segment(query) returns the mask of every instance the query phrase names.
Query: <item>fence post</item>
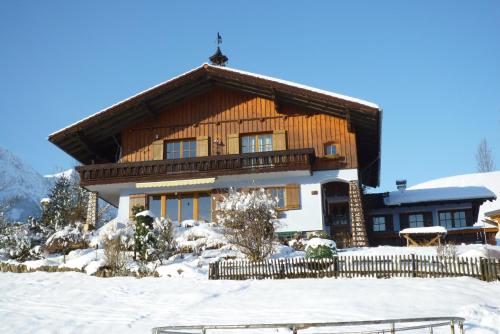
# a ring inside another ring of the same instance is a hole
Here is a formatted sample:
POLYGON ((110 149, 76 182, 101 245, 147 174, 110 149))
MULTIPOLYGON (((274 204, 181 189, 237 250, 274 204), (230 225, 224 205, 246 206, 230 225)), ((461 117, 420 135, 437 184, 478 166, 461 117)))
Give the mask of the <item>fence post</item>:
POLYGON ((455 334, 455 329, 454 322, 452 319, 450 322, 451 332, 451 334, 455 334))
POLYGON ((412 273, 412 277, 416 277, 416 270, 415 266, 416 268, 415 254, 411 254, 411 259, 412 273))
POLYGON ((334 259, 333 265, 334 269, 334 277, 337 278, 338 278, 339 268, 339 260, 338 256, 336 256, 332 259, 334 259))
POLYGON ((489 277, 488 272, 488 260, 485 258, 481 257, 480 260, 481 279, 484 281, 488 281, 489 277))

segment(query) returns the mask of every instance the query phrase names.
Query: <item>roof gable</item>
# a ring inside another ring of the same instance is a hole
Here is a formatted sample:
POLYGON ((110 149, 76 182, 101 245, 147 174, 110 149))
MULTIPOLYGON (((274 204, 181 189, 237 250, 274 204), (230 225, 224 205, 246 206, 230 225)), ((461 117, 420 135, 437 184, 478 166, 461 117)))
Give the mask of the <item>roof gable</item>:
POLYGON ((283 80, 234 69, 204 64, 198 67, 117 103, 50 135, 49 140, 79 161, 85 164, 92 162, 114 162, 116 154, 118 135, 122 130, 141 119, 153 116, 166 107, 180 102, 187 98, 204 92, 216 86, 220 86, 254 94, 274 100, 278 106, 282 104, 296 104, 316 112, 324 113, 348 119, 356 130, 359 151, 359 162, 362 169, 361 173, 364 183, 371 186, 378 185, 380 165, 380 147, 381 111, 376 104, 347 96, 325 91, 283 80))

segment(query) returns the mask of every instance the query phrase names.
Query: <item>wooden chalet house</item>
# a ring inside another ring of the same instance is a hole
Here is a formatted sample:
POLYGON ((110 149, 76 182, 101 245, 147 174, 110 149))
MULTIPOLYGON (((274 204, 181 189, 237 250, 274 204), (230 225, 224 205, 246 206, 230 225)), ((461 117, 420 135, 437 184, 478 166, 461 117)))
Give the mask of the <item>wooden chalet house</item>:
POLYGON ((219 195, 231 187, 238 189, 265 187, 278 197, 281 210, 281 226, 279 230, 282 235, 322 230, 326 231, 345 244, 363 245, 367 243, 360 193, 360 185, 375 187, 379 184, 380 158, 381 109, 373 103, 269 77, 220 66, 205 64, 116 104, 50 135, 49 140, 80 162, 82 166, 77 167, 82 186, 95 193, 93 204, 97 201, 97 196, 118 207, 119 220, 129 220, 131 206, 142 204, 160 216, 169 218, 176 222, 192 219, 214 222, 213 212, 219 195))

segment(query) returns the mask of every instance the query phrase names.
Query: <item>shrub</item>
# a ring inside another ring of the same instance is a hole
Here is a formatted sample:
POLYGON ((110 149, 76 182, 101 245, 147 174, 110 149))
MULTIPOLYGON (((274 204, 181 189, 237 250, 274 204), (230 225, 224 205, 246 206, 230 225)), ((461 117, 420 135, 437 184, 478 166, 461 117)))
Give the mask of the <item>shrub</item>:
POLYGON ((134 246, 134 260, 139 256, 139 260, 146 261, 148 260, 148 251, 154 243, 153 224, 154 218, 150 216, 148 211, 143 211, 135 214, 135 223, 134 246))
POLYGON ((316 238, 326 239, 330 239, 330 237, 326 232, 322 231, 317 231, 315 232, 314 232, 310 235, 309 239, 316 238))
POLYGON ((33 217, 28 217, 28 223, 8 223, 4 221, 0 221, 0 249, 4 249, 4 251, 10 258, 23 261, 30 259, 39 259, 42 255, 38 247, 43 244, 52 230, 43 226, 33 217))
POLYGON ((174 230, 173 225, 170 219, 166 220, 157 220, 154 225, 154 236, 152 252, 152 257, 157 260, 162 264, 162 259, 167 259, 172 256, 176 249, 176 246, 174 238, 174 230))
POLYGON ((439 257, 456 257, 457 255, 457 250, 456 245, 451 243, 446 243, 448 244, 442 244, 436 247, 438 248, 436 250, 438 258, 439 257))
POLYGON ((306 258, 331 258, 337 255, 337 251, 335 241, 331 240, 319 238, 313 238, 309 240, 307 245, 305 249, 306 251, 306 258))
POLYGON ((241 252, 247 256, 250 261, 257 261, 265 259, 273 250, 273 244, 275 240, 275 229, 278 221, 277 216, 277 200, 263 189, 255 190, 248 192, 238 192, 231 189, 227 195, 223 195, 220 203, 219 201, 216 216, 219 222, 223 227, 223 233, 227 240, 238 248, 241 252))
POLYGON ((83 232, 83 226, 80 222, 75 224, 66 226, 60 230, 56 232, 49 237, 45 243, 44 250, 49 253, 59 252, 64 255, 64 263, 65 261, 65 256, 72 250, 78 249, 87 248, 88 244, 84 233, 83 232))
POLYGON ((103 242, 104 254, 105 262, 105 266, 111 270, 113 276, 117 275, 121 275, 126 273, 126 266, 128 258, 126 251, 126 245, 123 244, 120 238, 108 239, 106 238, 103 242))

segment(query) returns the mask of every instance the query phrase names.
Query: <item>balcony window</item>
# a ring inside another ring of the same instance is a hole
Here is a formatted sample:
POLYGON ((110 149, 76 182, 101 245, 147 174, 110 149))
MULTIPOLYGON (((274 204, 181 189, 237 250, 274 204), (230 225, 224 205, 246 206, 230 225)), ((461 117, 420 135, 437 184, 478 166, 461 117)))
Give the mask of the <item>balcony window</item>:
POLYGON ((325 155, 328 156, 333 156, 337 154, 337 150, 336 145, 332 143, 329 143, 324 146, 325 155))
POLYGON ((422 214, 410 214, 408 218, 409 220, 409 227, 412 228, 420 227, 424 227, 424 215, 422 214))
POLYGON ((166 159, 176 159, 185 158, 196 157, 196 140, 192 139, 187 140, 169 141, 165 142, 165 155, 166 159))
POLYGON ((272 134, 255 134, 251 135, 245 135, 241 137, 241 152, 244 153, 267 152, 273 150, 272 134))
POLYGON ((379 232, 386 231, 386 227, 385 218, 384 216, 376 216, 378 217, 373 217, 373 231, 375 232, 379 232))

